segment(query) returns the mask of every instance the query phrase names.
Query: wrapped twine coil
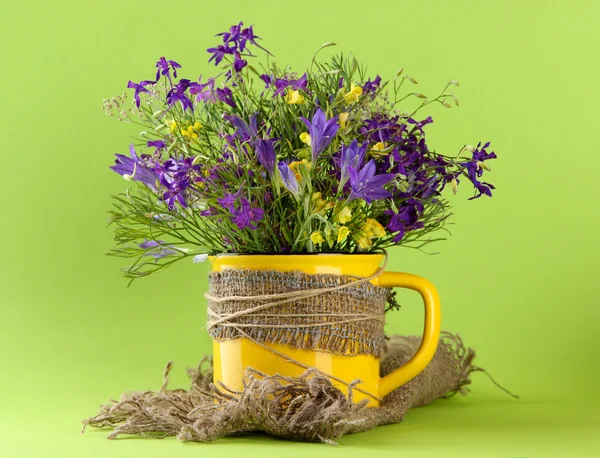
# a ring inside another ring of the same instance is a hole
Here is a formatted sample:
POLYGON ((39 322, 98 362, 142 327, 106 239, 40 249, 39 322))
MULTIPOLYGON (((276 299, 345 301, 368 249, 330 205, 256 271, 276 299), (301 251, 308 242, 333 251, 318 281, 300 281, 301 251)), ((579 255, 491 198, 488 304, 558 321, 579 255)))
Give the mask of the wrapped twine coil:
POLYGON ((266 346, 267 343, 282 343, 293 347, 342 354, 369 354, 381 358, 380 376, 384 377, 411 359, 420 344, 420 337, 384 336, 384 311, 390 289, 372 285, 369 281, 379 275, 382 269, 367 278, 327 275, 310 275, 299 272, 232 270, 211 273, 208 294, 208 331, 216 341, 245 337, 264 347, 305 370, 297 377, 264 374, 252 368, 247 368, 240 393, 212 383, 212 366, 205 364, 189 372, 192 383, 188 390, 167 390, 168 373, 171 365, 167 366, 163 387, 158 391, 126 393, 119 400, 103 406, 99 414, 85 421, 86 425, 115 428, 108 438, 126 434, 156 437, 176 436, 182 441, 211 441, 220 437, 259 430, 286 440, 334 442, 344 434, 366 431, 376 426, 401 421, 408 409, 430 403, 439 398, 467 392, 471 372, 483 370, 473 365, 474 351, 465 347, 458 335, 443 333, 433 360, 421 374, 383 399, 379 407, 367 407, 367 398, 354 404, 352 394, 360 381, 345 382, 301 363, 266 346), (348 389, 343 391, 333 385, 332 380, 344 383, 348 389))

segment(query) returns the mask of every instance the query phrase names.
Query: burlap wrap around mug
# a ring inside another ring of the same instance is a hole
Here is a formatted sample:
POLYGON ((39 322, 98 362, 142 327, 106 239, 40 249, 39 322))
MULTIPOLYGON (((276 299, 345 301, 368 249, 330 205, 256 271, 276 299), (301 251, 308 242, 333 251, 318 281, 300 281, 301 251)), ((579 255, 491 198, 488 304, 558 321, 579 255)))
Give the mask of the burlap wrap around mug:
POLYGON ((175 436, 184 441, 210 441, 223 436, 253 431, 263 431, 277 437, 294 440, 333 442, 344 434, 368 430, 378 425, 399 422, 409 408, 427 404, 439 398, 466 392, 470 374, 481 369, 472 365, 474 351, 465 348, 457 335, 440 332, 439 300, 434 286, 416 275, 388 272, 379 267, 385 257, 371 255, 327 255, 219 256, 211 259, 212 270, 209 280, 207 328, 214 341, 212 365, 188 371, 193 382, 189 390, 167 389, 169 363, 162 388, 158 391, 126 393, 119 400, 103 406, 99 414, 85 421, 86 425, 115 428, 109 439, 124 433, 158 437, 175 436), (386 302, 392 286, 414 289, 421 294, 425 307, 425 324, 423 337, 384 336, 386 302))

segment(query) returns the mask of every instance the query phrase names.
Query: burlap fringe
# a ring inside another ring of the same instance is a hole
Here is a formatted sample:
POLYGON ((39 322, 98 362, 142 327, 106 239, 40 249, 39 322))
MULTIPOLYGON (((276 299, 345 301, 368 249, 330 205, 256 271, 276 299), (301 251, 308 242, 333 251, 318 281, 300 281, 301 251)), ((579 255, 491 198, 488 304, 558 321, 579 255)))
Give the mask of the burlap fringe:
MULTIPOLYGON (((365 401, 354 405, 350 386, 350 398, 313 369, 298 377, 266 376, 250 369, 246 375, 242 393, 232 392, 225 387, 212 385, 212 365, 205 358, 196 370, 187 370, 192 382, 189 389, 167 389, 168 375, 171 365, 167 365, 162 388, 158 391, 124 393, 119 401, 114 400, 102 407, 99 414, 86 420, 83 424, 101 428, 114 428, 107 438, 112 439, 125 434, 159 438, 174 436, 183 441, 212 441, 221 437, 256 431, 262 431, 276 437, 299 441, 334 443, 343 435, 368 430, 378 425, 400 422, 409 408, 428 404, 439 398, 467 393, 471 373, 481 369, 473 366, 474 351, 465 347, 458 335, 443 333, 436 355, 425 371, 404 386, 388 395, 379 408, 366 408, 365 401)), ((394 336, 388 340, 387 350, 382 358, 381 375, 385 375, 406 362, 415 353, 421 338, 394 336)))

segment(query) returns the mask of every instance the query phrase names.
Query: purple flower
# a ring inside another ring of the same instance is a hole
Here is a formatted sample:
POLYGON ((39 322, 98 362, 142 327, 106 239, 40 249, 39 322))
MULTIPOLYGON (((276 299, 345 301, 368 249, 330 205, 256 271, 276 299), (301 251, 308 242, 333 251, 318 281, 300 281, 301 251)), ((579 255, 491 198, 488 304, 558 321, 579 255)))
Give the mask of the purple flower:
POLYGON ((241 137, 242 141, 247 141, 254 137, 256 137, 258 132, 257 121, 257 112, 250 118, 250 125, 237 116, 224 114, 223 118, 231 123, 236 129, 236 134, 234 135, 241 137))
POLYGON ((181 79, 178 84, 173 87, 167 94, 167 102, 169 106, 167 110, 169 109, 178 102, 180 103, 184 111, 188 109, 193 110, 193 106, 191 101, 186 92, 192 84, 195 86, 198 83, 192 83, 187 79, 181 79))
POLYGON ((304 92, 308 92, 307 87, 307 73, 304 73, 304 75, 298 79, 286 77, 272 81, 271 79, 272 84, 276 87, 273 96, 274 97, 281 95, 285 92, 286 88, 290 88, 292 90, 303 90, 304 92))
POLYGON ((376 166, 374 160, 370 160, 360 171, 351 166, 348 167, 349 179, 351 190, 350 199, 355 199, 359 198, 364 199, 368 204, 372 201, 389 197, 392 195, 383 186, 395 177, 395 174, 385 174, 375 175, 376 171, 376 166))
POLYGON ((218 203, 232 213, 234 213, 235 205, 242 191, 242 185, 240 188, 235 194, 225 193, 224 197, 217 199, 218 203))
POLYGON ((199 82, 195 84, 190 86, 190 95, 196 95, 196 101, 205 101, 216 102, 217 99, 214 93, 215 78, 209 78, 206 83, 201 83, 201 77, 199 82))
POLYGON ((177 253, 177 251, 173 249, 173 247, 160 240, 146 240, 145 242, 139 245, 139 247, 146 250, 146 253, 144 253, 144 256, 149 256, 153 257, 157 259, 169 256, 177 253))
POLYGON ((299 197, 299 184, 294 174, 287 163, 280 161, 278 167, 283 184, 288 191, 292 193, 295 197, 299 197))
POLYGON ((218 100, 225 103, 233 108, 236 108, 236 105, 233 99, 233 97, 231 89, 230 89, 226 87, 222 88, 217 88, 216 91, 216 96, 218 100))
POLYGON ((416 199, 410 198, 403 202, 397 214, 394 213, 390 210, 385 213, 393 215, 386 227, 389 231, 396 234, 393 240, 395 243, 399 243, 404 237, 406 232, 412 230, 422 228, 424 227, 424 223, 418 220, 424 209, 424 205, 416 199))
POLYGON ((147 89, 146 90, 146 86, 150 86, 155 84, 157 82, 148 80, 144 80, 139 83, 135 83, 131 81, 128 82, 127 88, 131 88, 135 89, 134 96, 135 103, 138 109, 141 101, 139 94, 143 92, 143 93, 147 93, 152 95, 156 97, 154 93, 147 89))
POLYGON ((155 140, 153 141, 148 141, 147 144, 148 147, 155 147, 157 151, 159 151, 167 147, 164 141, 162 140, 155 140))
POLYGON ((258 228, 257 223, 263 218, 264 214, 264 210, 260 208, 256 207, 252 207, 249 201, 244 198, 240 198, 240 207, 233 212, 234 216, 232 220, 237 225, 240 230, 242 230, 248 227, 254 230, 258 228))
POLYGON ((162 174, 160 178, 160 182, 166 189, 163 195, 163 200, 167 203, 169 210, 172 210, 177 201, 183 207, 188 207, 185 198, 185 191, 191 182, 189 177, 185 176, 180 179, 173 178, 166 174, 162 174))
POLYGON ((243 29, 243 21, 238 24, 231 26, 228 32, 219 33, 215 36, 221 36, 225 44, 234 44, 240 52, 244 51, 248 42, 267 52, 269 52, 260 46, 256 41, 256 40, 261 38, 253 34, 253 26, 243 29))
POLYGON ((480 197, 483 195, 492 196, 492 190, 496 188, 491 184, 486 182, 482 182, 478 180, 483 174, 483 169, 482 165, 485 160, 498 158, 494 152, 488 153, 487 150, 491 142, 488 142, 481 147, 481 143, 479 143, 473 152, 471 161, 460 163, 466 168, 468 177, 473 184, 477 192, 473 197, 469 198, 469 201, 480 197))
POLYGON ((231 47, 226 45, 219 45, 212 48, 207 49, 207 53, 208 52, 213 54, 209 60, 210 63, 214 58, 215 62, 215 65, 219 65, 223 59, 225 55, 233 55, 236 49, 235 46, 231 47))
POLYGON ((167 61, 165 57, 161 57, 156 64, 157 71, 155 80, 158 81, 161 75, 167 77, 172 86, 171 73, 172 68, 174 78, 177 78, 177 73, 176 69, 182 66, 176 62, 172 60, 168 60, 167 61))
POLYGON ((333 118, 327 121, 325 114, 322 109, 319 108, 313 116, 312 122, 304 118, 300 118, 307 127, 311 138, 312 160, 314 164, 318 156, 330 143, 336 134, 339 128, 339 124, 337 124, 337 118, 333 118))
POLYGON ((273 85, 273 79, 270 75, 266 74, 262 74, 261 76, 260 74, 260 78, 264 83, 265 81, 265 88, 268 88, 272 83, 273 85))
POLYGON ((240 72, 243 68, 247 66, 247 61, 243 59, 242 59, 240 54, 236 52, 234 56, 235 56, 234 59, 233 68, 236 72, 240 72))
POLYGON ((109 168, 128 179, 137 181, 145 184, 156 190, 157 174, 149 168, 146 163, 139 158, 135 150, 133 145, 130 145, 130 157, 125 156, 120 154, 116 154, 115 164, 109 168))
POLYGON ((381 83, 381 78, 378 74, 375 79, 372 81, 370 79, 365 83, 364 83, 362 87, 363 89, 363 94, 375 93, 379 88, 381 83))
POLYGON ((342 186, 348 178, 348 168, 351 167, 355 169, 362 167, 366 151, 366 146, 360 147, 359 148, 357 140, 353 140, 347 147, 342 142, 341 150, 341 154, 339 162, 340 174, 340 185, 342 186))
POLYGON ((218 214, 217 210, 215 208, 211 207, 207 209, 199 212, 200 216, 206 217, 210 216, 214 216, 218 214))
POLYGON ((257 155, 258 160, 261 165, 271 174, 273 174, 275 168, 276 156, 273 144, 275 140, 273 139, 258 139, 255 143, 255 148, 257 155))

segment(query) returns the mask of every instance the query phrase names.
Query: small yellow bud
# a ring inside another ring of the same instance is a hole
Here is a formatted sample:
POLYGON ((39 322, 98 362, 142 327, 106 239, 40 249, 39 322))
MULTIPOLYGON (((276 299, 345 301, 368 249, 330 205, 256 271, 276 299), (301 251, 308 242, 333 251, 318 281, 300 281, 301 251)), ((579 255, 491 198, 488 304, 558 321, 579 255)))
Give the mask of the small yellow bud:
POLYGON ((386 149, 386 146, 384 142, 378 142, 371 148, 370 153, 373 156, 380 157, 385 155, 385 153, 381 153, 386 149))
POLYGON ((343 224, 347 223, 347 222, 351 221, 352 217, 352 212, 348 206, 344 206, 346 207, 342 208, 335 218, 335 221, 339 222, 343 224))
POLYGON ((453 188, 453 193, 456 195, 458 191, 458 182, 455 177, 451 180, 452 190, 453 188))
MULTIPOLYGON (((194 159, 192 163, 193 167, 194 166, 200 163, 201 159, 201 156, 199 155, 197 155, 194 159)), ((207 171, 206 169, 205 172, 207 171)))
POLYGON ((349 113, 348 112, 344 112, 339 114, 339 121, 341 129, 343 130, 346 128, 346 124, 349 116, 349 113))
POLYGON ((363 92, 362 86, 358 86, 353 83, 351 83, 351 88, 349 92, 344 95, 344 98, 347 104, 350 104, 358 101, 358 99, 363 92))
POLYGON ((463 148, 466 150, 472 153, 476 151, 476 148, 474 146, 470 145, 467 145, 463 148))
POLYGON ((291 104, 303 104, 305 103, 305 99, 303 95, 297 90, 289 90, 286 95, 285 100, 286 103, 291 104))
POLYGON ((323 237, 323 236, 320 231, 314 231, 310 236, 311 241, 315 244, 319 244, 324 242, 325 240, 323 237))
POLYGON ((193 129, 197 131, 201 129, 202 126, 201 123, 196 121, 193 126, 193 129))
POLYGON ((447 101, 443 100, 442 102, 441 100, 441 103, 444 107, 449 108, 451 108, 451 106, 447 101))
POLYGON ((372 236, 378 238, 385 236, 385 229, 377 220, 370 218, 368 220, 367 218, 365 225, 368 229, 368 232, 372 233, 372 236))
POLYGON ((458 81, 454 80, 451 80, 450 79, 449 84, 457 86, 461 85, 460 84, 458 81))
POLYGON ((421 93, 413 93, 413 95, 421 99, 427 99, 427 96, 421 93))
POLYGON ((347 237, 350 231, 349 231, 348 227, 344 226, 341 226, 339 229, 337 238, 337 242, 340 243, 344 241, 347 237))
POLYGON ((402 74, 404 70, 404 68, 400 68, 396 73, 396 77, 400 77, 402 74))
POLYGON ((409 80, 412 84, 418 84, 418 81, 415 79, 411 77, 407 76, 405 78, 409 80))
POLYGON ((309 133, 305 132, 302 132, 299 137, 302 142, 309 146, 311 146, 311 137, 309 133))

